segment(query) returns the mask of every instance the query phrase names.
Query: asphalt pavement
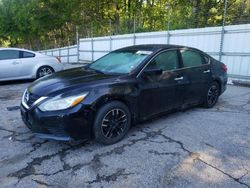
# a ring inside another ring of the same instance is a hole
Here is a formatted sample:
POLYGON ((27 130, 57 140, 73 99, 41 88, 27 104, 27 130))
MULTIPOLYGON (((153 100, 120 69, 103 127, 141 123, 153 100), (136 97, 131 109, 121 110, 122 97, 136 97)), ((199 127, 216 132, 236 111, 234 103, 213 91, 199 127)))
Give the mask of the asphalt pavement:
POLYGON ((229 85, 227 91, 221 96, 217 105, 211 109, 197 107, 181 112, 172 113, 137 125, 131 129, 126 137, 119 143, 108 146, 103 146, 92 141, 64 142, 39 139, 34 136, 21 120, 19 106, 22 94, 30 82, 8 82, 0 86, 0 187, 40 187, 99 187, 118 188, 127 187, 131 188, 150 187, 223 187, 250 187, 250 89, 246 87, 233 86, 229 85))

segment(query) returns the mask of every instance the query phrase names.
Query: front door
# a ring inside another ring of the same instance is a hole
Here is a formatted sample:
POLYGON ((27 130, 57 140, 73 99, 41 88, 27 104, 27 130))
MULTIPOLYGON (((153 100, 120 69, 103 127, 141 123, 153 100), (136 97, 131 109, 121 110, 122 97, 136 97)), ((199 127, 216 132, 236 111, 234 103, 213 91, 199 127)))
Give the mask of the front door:
POLYGON ((20 58, 20 52, 17 50, 0 50, 0 79, 10 79, 15 78, 20 76, 21 72, 21 62, 19 56, 20 58))
POLYGON ((178 50, 168 50, 160 53, 146 66, 144 70, 140 76, 141 81, 140 88, 141 91, 139 99, 140 117, 142 119, 147 119, 147 117, 163 112, 164 112, 177 107, 182 103, 182 93, 184 89, 186 80, 186 76, 184 75, 182 70, 179 70, 180 65, 179 62, 178 50))

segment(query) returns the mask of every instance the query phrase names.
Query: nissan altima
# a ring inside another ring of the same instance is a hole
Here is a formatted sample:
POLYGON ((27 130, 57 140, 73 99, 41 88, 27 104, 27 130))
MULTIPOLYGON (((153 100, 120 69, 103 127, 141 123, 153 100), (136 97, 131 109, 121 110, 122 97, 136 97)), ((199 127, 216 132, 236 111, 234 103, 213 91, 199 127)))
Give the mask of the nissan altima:
POLYGON ((210 108, 215 105, 219 97, 226 90, 227 76, 227 69, 226 65, 216 60, 207 54, 197 49, 183 46, 171 45, 137 45, 116 50, 104 56, 85 67, 77 68, 56 73, 52 75, 41 78, 32 83, 24 92, 21 104, 21 115, 24 122, 36 135, 42 138, 59 140, 84 139, 94 139, 98 142, 104 144, 112 144, 121 140, 129 130, 130 126, 140 121, 146 120, 160 114, 193 106, 202 105, 205 107, 210 108))
POLYGON ((63 70, 63 67, 59 58, 54 57, 46 55, 40 53, 27 50, 18 48, 0 48, 0 81, 18 80, 23 79, 36 79, 53 73, 59 71, 63 70))

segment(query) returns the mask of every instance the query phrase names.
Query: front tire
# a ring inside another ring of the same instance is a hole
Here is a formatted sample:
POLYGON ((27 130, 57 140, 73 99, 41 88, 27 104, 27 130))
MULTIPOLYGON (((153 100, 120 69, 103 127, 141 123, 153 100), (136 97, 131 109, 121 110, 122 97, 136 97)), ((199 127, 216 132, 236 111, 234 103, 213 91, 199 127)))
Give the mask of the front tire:
POLYGON ((102 144, 109 145, 109 144, 113 144, 119 141, 125 136, 129 129, 131 124, 131 115, 129 110, 127 106, 124 104, 118 101, 115 101, 108 103, 99 109, 96 116, 94 123, 94 133, 96 141, 102 144))
POLYGON ((212 108, 217 102, 218 101, 220 88, 218 83, 214 81, 209 88, 206 95, 204 105, 207 108, 212 108))
POLYGON ((41 67, 37 70, 36 78, 38 78, 36 79, 43 77, 47 75, 49 75, 53 73, 54 73, 54 69, 52 67, 48 66, 43 66, 41 67))

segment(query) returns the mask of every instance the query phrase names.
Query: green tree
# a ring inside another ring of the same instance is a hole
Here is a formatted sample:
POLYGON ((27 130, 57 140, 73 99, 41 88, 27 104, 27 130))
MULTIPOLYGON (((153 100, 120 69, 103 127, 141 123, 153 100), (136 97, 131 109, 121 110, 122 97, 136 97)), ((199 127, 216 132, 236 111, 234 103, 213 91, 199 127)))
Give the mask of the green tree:
MULTIPOLYGON (((134 28, 134 20, 136 24, 136 32, 153 31, 166 30, 168 21, 170 21, 170 29, 178 29, 217 26, 222 24, 222 18, 224 10, 224 4, 225 0, 187 0, 189 1, 178 0, 87 0, 0 0, 0 46, 16 46, 34 49, 45 49, 74 44, 76 43, 76 27, 81 37, 100 36, 115 34, 132 33, 134 28), (167 13, 170 9, 170 14, 167 13)), ((250 23, 250 0, 228 0, 228 4, 226 24, 228 25, 233 24, 250 23)))

